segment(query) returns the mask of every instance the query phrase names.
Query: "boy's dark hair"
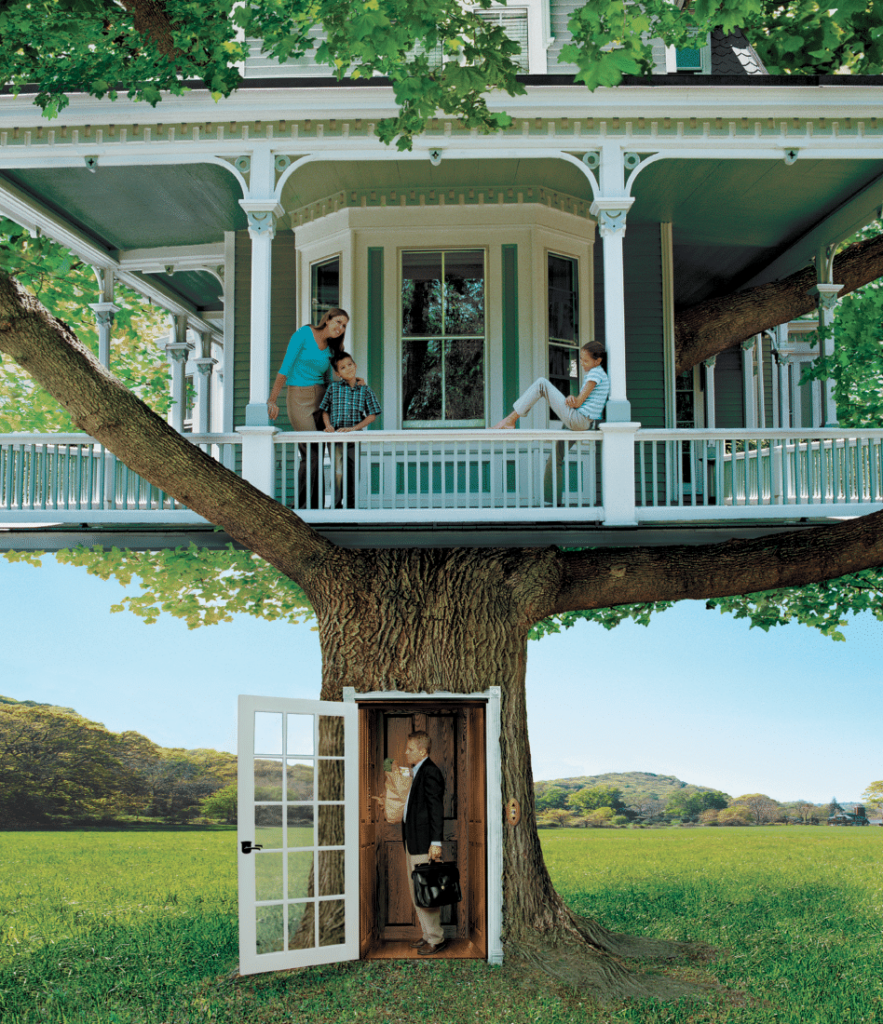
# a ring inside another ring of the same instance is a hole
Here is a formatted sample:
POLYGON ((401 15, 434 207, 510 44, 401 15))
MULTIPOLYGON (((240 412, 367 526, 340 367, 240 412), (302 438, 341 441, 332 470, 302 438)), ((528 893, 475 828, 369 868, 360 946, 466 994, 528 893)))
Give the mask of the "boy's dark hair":
POLYGON ((355 362, 351 354, 341 349, 341 350, 332 356, 331 361, 332 366, 336 369, 340 362, 345 359, 350 359, 355 362))
POLYGON ((604 344, 598 341, 592 341, 582 346, 581 350, 589 353, 594 358, 604 358, 606 355, 606 350, 604 344))

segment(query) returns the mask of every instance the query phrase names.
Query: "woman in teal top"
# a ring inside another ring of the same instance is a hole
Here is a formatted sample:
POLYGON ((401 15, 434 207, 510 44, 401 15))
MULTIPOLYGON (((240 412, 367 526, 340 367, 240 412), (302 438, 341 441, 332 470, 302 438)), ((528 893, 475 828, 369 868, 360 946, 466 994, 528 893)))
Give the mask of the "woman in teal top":
MULTIPOLYGON (((276 420, 279 410, 277 402, 281 389, 287 385, 286 408, 292 429, 296 431, 323 429, 323 425, 317 426, 314 416, 317 412, 331 378, 331 358, 342 349, 349 316, 343 309, 333 308, 327 311, 315 328, 306 324, 293 334, 267 403, 269 419, 276 420)), ((306 444, 300 445, 299 498, 298 507, 321 508, 323 497, 319 486, 321 454, 321 446, 310 446, 313 450, 308 453, 306 444), (309 462, 310 467, 308 488, 306 467, 309 462)))

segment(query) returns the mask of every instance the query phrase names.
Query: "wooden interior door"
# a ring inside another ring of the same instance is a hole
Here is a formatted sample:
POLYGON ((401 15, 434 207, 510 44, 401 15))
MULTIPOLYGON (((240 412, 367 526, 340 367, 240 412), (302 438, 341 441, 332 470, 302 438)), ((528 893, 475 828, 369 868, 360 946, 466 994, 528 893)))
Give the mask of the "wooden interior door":
POLYGON ((364 774, 370 781, 361 803, 364 845, 360 844, 362 905, 373 908, 373 920, 363 922, 363 943, 369 933, 368 944, 416 938, 418 927, 409 892, 401 823, 388 823, 370 796, 385 793, 384 759, 391 759, 405 765, 404 752, 409 732, 426 730, 432 741, 431 758, 445 776, 443 840, 443 859, 458 865, 464 901, 443 909, 441 918, 446 938, 476 941, 486 956, 485 784, 484 705, 434 701, 361 708, 363 718, 374 721, 364 725, 361 734, 372 754, 363 754, 364 774), (369 838, 373 828, 373 861, 372 865, 369 838))

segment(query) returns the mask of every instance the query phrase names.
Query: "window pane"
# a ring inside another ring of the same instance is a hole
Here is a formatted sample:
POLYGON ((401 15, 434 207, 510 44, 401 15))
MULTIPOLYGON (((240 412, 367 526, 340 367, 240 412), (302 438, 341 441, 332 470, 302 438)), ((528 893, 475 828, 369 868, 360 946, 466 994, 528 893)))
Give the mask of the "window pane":
POLYGON ((289 805, 287 815, 288 834, 287 843, 288 848, 310 847, 314 845, 314 813, 312 805, 289 805))
POLYGON ((484 413, 484 341, 472 339, 446 342, 445 393, 445 420, 480 419, 484 413))
POLYGON ((259 845, 266 849, 280 849, 283 845, 282 812, 281 805, 271 806, 259 805, 254 807, 255 819, 255 835, 254 844, 259 845))
POLYGON ((319 805, 318 812, 319 827, 318 845, 322 847, 335 846, 344 846, 344 807, 340 805, 319 805))
POLYGON ((314 901, 303 903, 288 904, 288 949, 300 949, 311 948, 315 946, 315 905, 314 901))
POLYGON ((319 946, 330 946, 342 944, 345 939, 345 917, 343 900, 329 900, 319 902, 319 946))
POLYGON ((484 335, 484 260, 482 251, 445 253, 445 314, 444 327, 446 335, 484 335))
POLYGON ((255 712, 254 754, 282 755, 282 713, 255 712))
POLYGON ((577 281, 577 264, 575 260, 550 254, 548 261, 549 338, 577 341, 578 336, 578 304, 577 281))
POLYGON ((322 316, 331 308, 339 307, 340 299, 340 269, 339 258, 335 258, 311 266, 311 312, 313 326, 317 325, 322 316))
POLYGON ((284 948, 284 907, 280 905, 256 907, 256 954, 263 954, 280 951, 284 948))
POLYGON ((441 271, 441 253, 415 252, 402 254, 402 336, 439 336, 442 332, 441 271))
POLYGON ((408 420, 440 420, 442 415, 441 389, 442 385, 442 344, 437 341, 410 341, 403 344, 404 367, 403 372, 403 419, 408 420))
POLYGON ((313 853, 309 851, 301 851, 288 854, 288 899, 299 899, 314 896, 313 873, 313 853))
POLYGON ((325 757, 344 757, 344 722, 342 717, 332 715, 326 716, 319 716, 319 755, 325 757))
POLYGON ((342 895, 345 891, 345 850, 331 850, 318 853, 319 865, 319 896, 325 896, 342 895))
POLYGON ((314 752, 314 740, 313 736, 314 716, 305 714, 288 714, 287 754, 292 755, 306 755, 311 756, 314 752))
POLYGON ((282 801, 282 759, 255 758, 254 771, 255 801, 282 801))
POLYGON ((313 799, 314 793, 314 763, 310 760, 302 760, 296 761, 290 758, 287 762, 287 800, 292 801, 308 801, 313 799))
POLYGON ((281 852, 268 853, 264 851, 257 851, 254 853, 255 859, 255 896, 257 901, 272 900, 278 900, 283 898, 283 856, 281 852))
POLYGON ((318 800, 323 801, 344 801, 344 760, 340 759, 333 760, 320 760, 318 770, 318 800))

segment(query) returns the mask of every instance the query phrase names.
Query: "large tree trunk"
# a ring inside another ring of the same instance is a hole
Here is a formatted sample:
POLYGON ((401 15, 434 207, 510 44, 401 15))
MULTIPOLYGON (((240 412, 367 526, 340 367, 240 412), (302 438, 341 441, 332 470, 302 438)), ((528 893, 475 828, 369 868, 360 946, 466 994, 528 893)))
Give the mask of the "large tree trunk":
POLYGON ((557 577, 553 550, 430 550, 371 551, 341 559, 309 592, 318 617, 323 656, 322 699, 341 700, 344 685, 362 692, 391 689, 417 693, 470 693, 501 686, 501 750, 503 784, 500 802, 487 812, 505 819, 505 803, 514 798, 522 810, 518 825, 504 824, 503 871, 504 942, 507 957, 517 956, 538 966, 562 982, 601 999, 654 996, 664 998, 695 994, 698 989, 662 976, 632 973, 622 960, 626 957, 666 959, 708 955, 708 947, 612 934, 593 921, 573 915, 555 891, 544 863, 536 823, 527 728, 525 681, 528 630, 557 577))

